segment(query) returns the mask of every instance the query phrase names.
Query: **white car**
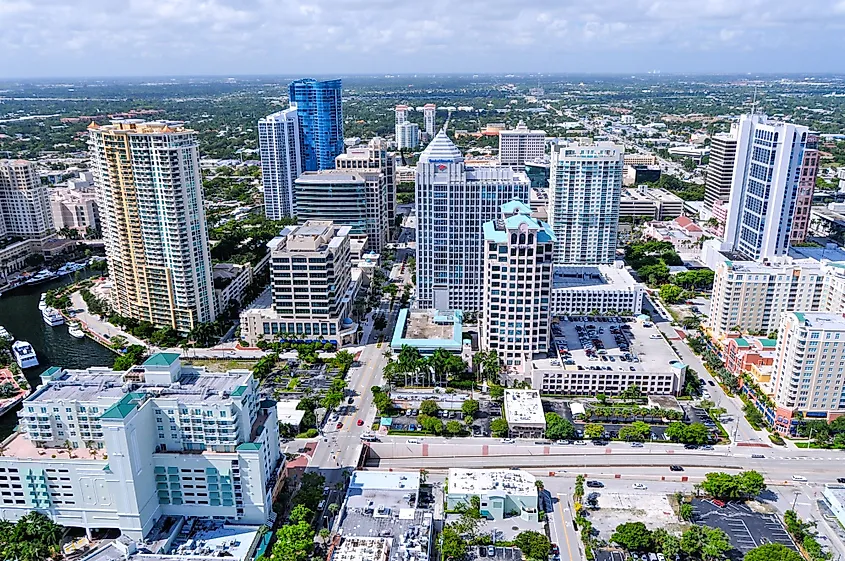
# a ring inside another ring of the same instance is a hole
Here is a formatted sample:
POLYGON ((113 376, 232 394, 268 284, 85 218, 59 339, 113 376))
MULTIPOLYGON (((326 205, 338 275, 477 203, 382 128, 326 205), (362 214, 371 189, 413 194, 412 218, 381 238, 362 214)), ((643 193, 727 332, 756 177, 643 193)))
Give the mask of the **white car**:
POLYGON ((631 486, 635 489, 642 490, 646 490, 647 488, 647 486, 645 484, 641 483, 635 483, 631 486))
POLYGON ((807 482, 807 478, 805 476, 797 475, 793 475, 792 478, 793 481, 800 482, 807 482))
POLYGON ((507 438, 509 439, 504 439, 500 442, 503 444, 511 444, 515 443, 515 440, 513 439, 507 438))

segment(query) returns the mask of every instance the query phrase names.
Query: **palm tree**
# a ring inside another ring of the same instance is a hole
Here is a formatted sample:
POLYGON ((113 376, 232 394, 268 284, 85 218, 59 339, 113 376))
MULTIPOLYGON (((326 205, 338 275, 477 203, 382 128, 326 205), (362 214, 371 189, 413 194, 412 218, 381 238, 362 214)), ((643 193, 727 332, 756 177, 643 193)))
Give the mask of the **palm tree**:
POLYGON ((332 503, 328 505, 328 509, 332 516, 335 516, 338 512, 340 508, 340 505, 336 503, 332 503))

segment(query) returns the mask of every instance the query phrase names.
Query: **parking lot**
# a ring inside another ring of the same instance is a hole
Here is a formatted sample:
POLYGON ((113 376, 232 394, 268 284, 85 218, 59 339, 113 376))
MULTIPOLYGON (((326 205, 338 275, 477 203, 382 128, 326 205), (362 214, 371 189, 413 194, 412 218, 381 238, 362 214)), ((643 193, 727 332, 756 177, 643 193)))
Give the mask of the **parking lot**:
POLYGON ((588 319, 581 317, 569 317, 569 321, 563 321, 553 324, 552 329, 558 356, 550 360, 550 365, 597 370, 625 370, 660 371, 665 370, 668 364, 678 358, 653 324, 603 317, 588 319))
POLYGON ((732 545, 737 549, 732 555, 732 559, 741 559, 749 550, 766 543, 778 543, 796 550, 795 545, 778 518, 774 515, 755 512, 745 504, 730 502, 721 508, 710 501, 697 499, 692 501, 694 511, 693 522, 713 528, 720 528, 728 534, 732 545))
MULTIPOLYGON (((479 412, 469 427, 473 436, 490 437, 490 424, 492 420, 501 416, 501 406, 494 402, 481 400, 479 412)), ((402 410, 401 414, 392 417, 391 430, 404 431, 422 431, 418 418, 420 409, 410 408, 402 410)), ((445 423, 452 420, 462 421, 464 417, 463 412, 459 410, 440 409, 437 416, 445 423)))

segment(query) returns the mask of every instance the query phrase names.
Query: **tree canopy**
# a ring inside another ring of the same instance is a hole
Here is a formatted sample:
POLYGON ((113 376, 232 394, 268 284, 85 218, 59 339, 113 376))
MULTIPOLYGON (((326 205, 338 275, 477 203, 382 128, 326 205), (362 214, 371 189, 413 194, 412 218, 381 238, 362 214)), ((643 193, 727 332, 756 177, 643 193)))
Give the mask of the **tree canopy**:
POLYGON ((804 561, 802 556, 792 549, 781 544, 775 543, 768 543, 751 550, 744 556, 743 561, 804 561))
POLYGON ((631 522, 619 525, 611 536, 610 541, 613 542, 630 551, 647 551, 651 550, 653 543, 653 539, 652 532, 641 522, 631 522))

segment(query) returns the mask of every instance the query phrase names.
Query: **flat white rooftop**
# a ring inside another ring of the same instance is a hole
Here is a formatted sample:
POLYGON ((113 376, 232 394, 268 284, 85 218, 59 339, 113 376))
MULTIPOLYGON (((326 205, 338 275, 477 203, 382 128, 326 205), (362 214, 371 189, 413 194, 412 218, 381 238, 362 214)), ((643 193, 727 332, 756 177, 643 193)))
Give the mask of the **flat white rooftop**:
POLYGON ((399 490, 407 492, 411 491, 416 492, 420 486, 420 475, 418 471, 414 472, 391 472, 369 471, 355 471, 350 482, 349 489, 372 490, 399 490))
POLYGON ((630 289, 639 284, 624 267, 618 267, 614 265, 588 265, 582 266, 578 265, 555 267, 553 275, 553 290, 590 288, 592 290, 613 290, 630 289))
POLYGON ((532 474, 522 470, 497 470, 450 468, 448 472, 449 494, 496 494, 529 495, 537 492, 535 485, 536 479, 532 474))
POLYGON ((825 312, 794 312, 794 314, 799 321, 803 322, 805 326, 814 329, 837 330, 845 330, 845 317, 841 314, 825 312))
POLYGON ((511 425, 540 425, 545 426, 545 418, 539 392, 536 390, 505 390, 504 399, 504 407, 506 420, 511 425))

